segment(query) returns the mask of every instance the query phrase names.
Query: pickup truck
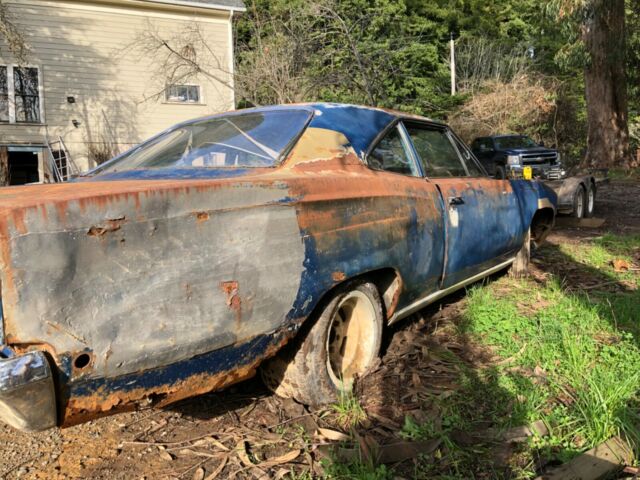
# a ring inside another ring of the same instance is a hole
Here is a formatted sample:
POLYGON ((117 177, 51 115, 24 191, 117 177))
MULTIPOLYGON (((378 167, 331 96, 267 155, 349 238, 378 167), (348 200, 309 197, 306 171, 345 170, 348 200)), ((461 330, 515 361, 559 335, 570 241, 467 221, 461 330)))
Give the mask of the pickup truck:
POLYGON ((534 176, 552 180, 558 180, 565 176, 560 159, 560 154, 557 150, 540 145, 526 135, 515 135, 498 135, 476 138, 471 144, 471 149, 488 173, 499 179, 511 177, 521 177, 523 168, 528 166, 532 168, 534 176))

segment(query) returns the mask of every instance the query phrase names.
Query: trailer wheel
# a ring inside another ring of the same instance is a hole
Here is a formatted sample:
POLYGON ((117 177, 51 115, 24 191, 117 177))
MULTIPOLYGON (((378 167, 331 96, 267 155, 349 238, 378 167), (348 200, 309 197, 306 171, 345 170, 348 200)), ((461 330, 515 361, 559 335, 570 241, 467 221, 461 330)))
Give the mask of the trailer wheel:
POLYGON ((573 207, 573 211, 572 216, 575 218, 580 219, 584 218, 585 214, 587 201, 587 197, 585 189, 583 185, 579 185, 576 189, 574 193, 573 207))
POLYGON ((261 368, 261 376, 268 388, 281 397, 295 398, 299 402, 309 405, 318 406, 337 401, 340 395, 352 391, 356 378, 368 372, 378 356, 381 344, 384 317, 380 295, 375 285, 365 281, 357 281, 348 284, 333 293, 330 299, 321 306, 316 317, 308 320, 310 324, 300 332, 300 336, 275 357, 267 361, 261 368))
POLYGON ((597 190, 595 185, 593 182, 589 182, 589 184, 586 195, 586 200, 584 214, 584 218, 589 218, 593 217, 594 211, 595 209, 596 191, 597 190))

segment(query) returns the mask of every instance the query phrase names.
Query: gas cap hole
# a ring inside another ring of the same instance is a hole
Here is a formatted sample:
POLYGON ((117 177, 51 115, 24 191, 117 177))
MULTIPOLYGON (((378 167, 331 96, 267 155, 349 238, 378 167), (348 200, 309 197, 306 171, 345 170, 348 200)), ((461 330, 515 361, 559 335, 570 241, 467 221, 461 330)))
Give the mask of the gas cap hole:
POLYGON ((86 368, 90 363, 91 359, 90 355, 86 353, 82 353, 75 358, 74 363, 74 367, 79 370, 86 368))

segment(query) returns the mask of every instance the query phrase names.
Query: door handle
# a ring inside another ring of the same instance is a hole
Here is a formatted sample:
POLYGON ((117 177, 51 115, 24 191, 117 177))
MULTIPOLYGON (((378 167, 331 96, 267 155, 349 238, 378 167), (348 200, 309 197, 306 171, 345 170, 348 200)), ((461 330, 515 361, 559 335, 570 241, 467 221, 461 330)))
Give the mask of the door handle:
POLYGON ((449 197, 448 201, 450 206, 455 206, 462 205, 465 203, 462 197, 449 197))

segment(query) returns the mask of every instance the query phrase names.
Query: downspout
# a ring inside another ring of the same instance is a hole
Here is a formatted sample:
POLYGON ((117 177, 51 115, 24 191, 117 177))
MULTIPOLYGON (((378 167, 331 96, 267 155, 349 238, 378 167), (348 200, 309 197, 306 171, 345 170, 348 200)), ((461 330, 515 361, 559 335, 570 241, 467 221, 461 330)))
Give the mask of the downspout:
POLYGON ((228 32, 229 52, 229 66, 228 64, 230 78, 229 83, 231 87, 231 110, 235 110, 236 106, 235 89, 234 55, 233 30, 233 17, 234 11, 230 9, 229 14, 228 32))

